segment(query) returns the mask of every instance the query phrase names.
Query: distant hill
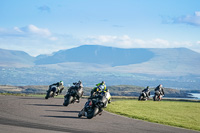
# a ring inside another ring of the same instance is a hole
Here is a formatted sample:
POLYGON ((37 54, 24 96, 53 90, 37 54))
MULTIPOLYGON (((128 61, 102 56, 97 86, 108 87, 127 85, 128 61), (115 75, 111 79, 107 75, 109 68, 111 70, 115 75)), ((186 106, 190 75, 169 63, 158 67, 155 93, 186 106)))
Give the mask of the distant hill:
POLYGON ((17 67, 27 66, 34 65, 34 57, 33 57, 22 51, 9 50, 1 49, 0 50, 0 66, 17 67))
POLYGON ((154 55, 149 61, 143 62, 139 64, 133 64, 126 66, 122 66, 116 67, 116 70, 124 70, 127 72, 139 73, 152 74, 162 76, 176 76, 195 75, 199 75, 200 73, 200 53, 195 52, 186 48, 162 48, 156 49, 158 48, 147 49, 155 54, 154 55))
POLYGON ((57 52, 50 56, 45 56, 45 55, 36 57, 35 65, 45 65, 51 67, 52 64, 54 64, 53 67, 57 67, 70 70, 82 70, 112 72, 140 73, 149 74, 169 76, 175 75, 180 76, 191 74, 195 75, 200 74, 200 53, 195 52, 186 48, 154 48, 144 49, 138 48, 126 49, 109 47, 94 45, 86 45, 66 50, 62 50, 57 52), (54 65, 57 64, 57 66, 54 65))
POLYGON ((136 64, 148 61, 149 60, 154 57, 154 53, 150 51, 147 49, 124 49, 109 47, 102 46, 96 45, 85 45, 79 47, 66 50, 62 50, 58 52, 54 53, 54 55, 50 56, 43 56, 43 58, 40 57, 42 56, 38 56, 37 60, 35 61, 36 65, 49 64, 54 64, 68 62, 78 62, 87 63, 104 64, 112 66, 119 66, 123 65, 136 64))

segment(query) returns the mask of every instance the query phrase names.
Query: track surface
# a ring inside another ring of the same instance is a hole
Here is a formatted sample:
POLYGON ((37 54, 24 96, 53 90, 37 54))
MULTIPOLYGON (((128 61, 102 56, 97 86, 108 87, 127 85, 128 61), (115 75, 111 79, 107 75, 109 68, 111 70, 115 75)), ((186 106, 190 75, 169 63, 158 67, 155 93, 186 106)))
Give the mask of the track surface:
POLYGON ((106 133, 104 132, 111 133, 200 133, 200 132, 179 128, 161 125, 143 121, 128 118, 109 113, 104 111, 101 116, 97 116, 92 119, 87 119, 84 117, 78 119, 78 113, 83 107, 86 100, 81 98, 81 102, 69 105, 68 107, 62 106, 63 102, 63 99, 59 99, 53 98, 46 100, 43 98, 32 97, 10 96, 4 96, 0 95, 0 133, 12 133, 10 132, 19 133, 61 133, 65 132, 82 133, 106 133))

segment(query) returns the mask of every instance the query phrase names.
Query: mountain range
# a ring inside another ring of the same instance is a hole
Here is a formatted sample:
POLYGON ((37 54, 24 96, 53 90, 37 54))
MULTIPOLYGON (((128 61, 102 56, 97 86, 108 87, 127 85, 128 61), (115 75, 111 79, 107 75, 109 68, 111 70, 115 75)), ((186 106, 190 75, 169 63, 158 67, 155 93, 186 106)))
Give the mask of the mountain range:
POLYGON ((118 48, 108 47, 94 45, 88 46, 90 45, 86 45, 75 48, 66 50, 59 51, 55 53, 51 56, 44 56, 42 59, 41 56, 38 56, 35 61, 36 65, 47 64, 52 64, 68 62, 75 62, 88 63, 103 64, 113 66, 119 66, 123 65, 136 64, 148 61, 149 60, 154 57, 154 53, 147 49, 122 49, 118 48))
POLYGON ((24 66, 22 67, 31 66, 48 66, 61 67, 70 69, 81 68, 85 71, 87 68, 92 68, 97 71, 113 71, 141 73, 149 74, 168 75, 179 75, 196 74, 200 74, 200 53, 195 52, 186 48, 148 48, 150 49, 144 48, 140 48, 124 49, 120 48, 108 47, 96 45, 84 45, 82 46, 65 50, 61 50, 49 56, 47 55, 40 55, 36 57, 33 57, 22 51, 6 50, 0 48, 0 66, 15 67, 24 66))
POLYGON ((20 66, 22 67, 27 66, 34 65, 34 60, 36 59, 25 52, 23 51, 10 50, 0 49, 0 66, 11 67, 20 67, 20 66))
MULTIPOLYGON (((52 82, 55 78, 59 78, 61 74, 71 75, 72 77, 69 77, 65 80, 69 80, 71 81, 77 78, 73 78, 72 74, 76 74, 76 76, 84 78, 85 81, 91 82, 95 76, 99 78, 96 79, 104 79, 105 77, 115 83, 119 82, 119 84, 125 83, 130 84, 131 79, 145 82, 144 84, 151 81, 162 80, 167 80, 171 82, 173 80, 185 82, 198 84, 200 75, 200 53, 198 53, 186 48, 132 48, 128 49, 109 47, 97 45, 84 45, 71 49, 61 50, 50 55, 40 55, 36 57, 33 57, 22 51, 18 51, 10 50, 0 49, 0 74, 4 74, 8 78, 12 78, 12 74, 5 74, 5 70, 8 73, 7 69, 15 69, 15 76, 20 76, 19 74, 23 69, 23 74, 27 74, 27 76, 34 73, 40 75, 42 81, 46 83, 52 82), (46 77, 50 77, 49 79, 43 78, 46 73, 46 77), (56 76, 52 80, 52 75, 56 76), (91 81, 88 81, 89 77, 91 81), (115 78, 114 80, 113 75, 115 78)), ((39 80, 38 78, 37 80, 31 84, 38 84, 39 80)), ((2 82, 6 82, 5 77, 2 82)))

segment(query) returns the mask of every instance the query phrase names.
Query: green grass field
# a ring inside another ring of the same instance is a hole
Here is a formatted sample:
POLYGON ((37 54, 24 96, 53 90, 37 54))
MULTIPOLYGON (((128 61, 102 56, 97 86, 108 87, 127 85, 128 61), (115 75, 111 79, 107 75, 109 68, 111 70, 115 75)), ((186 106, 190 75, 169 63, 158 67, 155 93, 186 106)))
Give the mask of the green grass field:
POLYGON ((174 101, 162 101, 158 102, 152 101, 147 101, 127 100, 117 100, 108 105, 108 106, 105 110, 109 111, 110 112, 128 117, 136 119, 145 120, 151 122, 152 122, 173 126, 180 127, 200 131, 200 102, 194 102, 174 101))

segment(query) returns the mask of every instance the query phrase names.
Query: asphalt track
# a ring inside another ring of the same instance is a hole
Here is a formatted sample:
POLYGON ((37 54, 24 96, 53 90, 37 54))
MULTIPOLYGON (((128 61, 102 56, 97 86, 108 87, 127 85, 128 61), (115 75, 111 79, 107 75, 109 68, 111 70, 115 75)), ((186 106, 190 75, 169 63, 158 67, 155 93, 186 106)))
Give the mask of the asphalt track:
POLYGON ((70 133, 127 133, 200 133, 200 132, 179 128, 157 124, 128 118, 109 113, 105 111, 103 113, 101 116, 97 116, 92 119, 88 119, 84 117, 78 119, 78 113, 83 107, 86 101, 85 99, 81 99, 81 103, 70 104, 68 107, 62 106, 63 102, 63 99, 59 99, 53 98, 46 100, 43 98, 33 97, 11 96, 6 96, 0 95, 0 133, 13 133, 11 132, 18 133, 61 133, 65 132, 70 133))

